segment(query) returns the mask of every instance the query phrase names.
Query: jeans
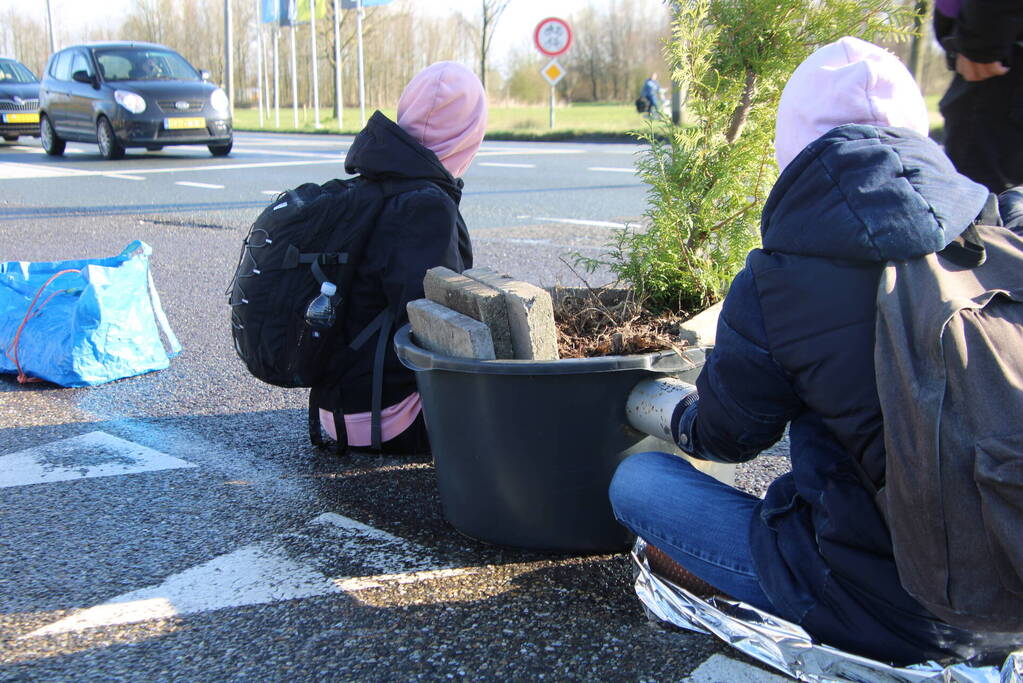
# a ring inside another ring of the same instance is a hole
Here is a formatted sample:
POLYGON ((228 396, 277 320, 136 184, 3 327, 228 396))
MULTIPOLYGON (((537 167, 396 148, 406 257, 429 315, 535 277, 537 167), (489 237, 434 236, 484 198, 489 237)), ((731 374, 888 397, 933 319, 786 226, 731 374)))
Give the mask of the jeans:
POLYGON ((681 457, 659 452, 644 452, 629 457, 618 466, 610 487, 611 504, 618 520, 637 535, 664 552, 685 569, 735 599, 766 611, 775 610, 760 587, 750 548, 749 529, 759 499, 727 485, 699 471, 681 457))

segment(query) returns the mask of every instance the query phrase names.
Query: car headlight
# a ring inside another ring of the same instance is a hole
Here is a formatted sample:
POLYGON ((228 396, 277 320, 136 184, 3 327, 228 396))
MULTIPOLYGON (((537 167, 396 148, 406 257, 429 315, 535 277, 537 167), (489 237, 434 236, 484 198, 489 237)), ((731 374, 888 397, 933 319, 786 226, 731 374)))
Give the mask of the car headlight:
POLYGON ((210 103, 214 110, 222 114, 228 113, 229 109, 229 101, 227 96, 223 89, 217 87, 211 94, 210 99, 210 103))
POLYGON ((114 94, 115 101, 133 114, 139 114, 145 111, 146 107, 146 102, 144 98, 138 94, 130 91, 122 90, 116 90, 114 94))

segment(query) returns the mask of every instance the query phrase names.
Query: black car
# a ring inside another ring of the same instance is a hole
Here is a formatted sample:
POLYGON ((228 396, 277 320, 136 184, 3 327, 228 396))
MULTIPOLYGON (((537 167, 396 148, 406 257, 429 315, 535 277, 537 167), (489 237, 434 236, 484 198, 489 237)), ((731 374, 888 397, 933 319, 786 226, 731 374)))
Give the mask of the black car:
POLYGON ((31 70, 12 58, 0 57, 0 135, 5 141, 13 142, 23 135, 39 136, 39 80, 31 70))
POLYGON ((162 45, 134 42, 106 42, 68 47, 50 56, 40 89, 39 128, 43 149, 50 155, 62 155, 67 141, 96 142, 105 159, 123 158, 126 147, 143 147, 157 151, 167 145, 206 144, 213 156, 226 156, 233 145, 232 122, 228 98, 222 89, 207 81, 209 73, 197 70, 175 51, 162 45))

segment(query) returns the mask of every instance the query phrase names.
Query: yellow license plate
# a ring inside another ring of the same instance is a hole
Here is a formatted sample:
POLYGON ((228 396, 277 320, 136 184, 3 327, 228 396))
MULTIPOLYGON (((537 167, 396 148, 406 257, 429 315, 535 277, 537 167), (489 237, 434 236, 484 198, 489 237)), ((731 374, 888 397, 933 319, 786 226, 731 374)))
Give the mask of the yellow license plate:
POLYGON ((174 118, 166 118, 164 122, 165 129, 175 130, 176 129, 185 129, 206 128, 206 122, 204 117, 176 117, 174 118))
POLYGON ((31 113, 12 113, 3 115, 5 123, 39 123, 39 114, 35 112, 31 113))

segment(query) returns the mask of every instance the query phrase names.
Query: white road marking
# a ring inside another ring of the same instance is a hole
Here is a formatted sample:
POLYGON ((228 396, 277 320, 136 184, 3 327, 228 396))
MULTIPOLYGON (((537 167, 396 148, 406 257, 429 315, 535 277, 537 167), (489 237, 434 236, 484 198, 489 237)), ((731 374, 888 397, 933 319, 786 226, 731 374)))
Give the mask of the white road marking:
POLYGON ((615 172, 628 173, 635 174, 637 169, 630 167, 591 167, 587 169, 591 171, 604 172, 615 172))
MULTIPOLYGON (((40 147, 14 146, 16 147, 9 148, 16 150, 39 155, 45 154, 45 150, 40 147)), ((65 150, 64 154, 84 154, 89 153, 84 150, 70 147, 65 150)))
POLYGON ((491 156, 522 156, 545 155, 574 154, 585 154, 586 150, 566 149, 536 149, 508 148, 506 149, 501 149, 481 151, 477 153, 476 157, 491 156))
POLYGON ((159 173, 177 173, 197 171, 243 170, 257 168, 270 168, 330 164, 343 164, 343 159, 339 157, 330 159, 317 159, 275 162, 265 162, 230 164, 212 164, 200 166, 131 168, 114 171, 107 170, 99 171, 92 171, 48 165, 15 163, 16 162, 0 162, 0 180, 7 179, 101 176, 113 173, 119 175, 147 175, 159 173))
POLYGON ((283 548, 256 544, 245 547, 169 577, 161 584, 126 593, 107 602, 75 613, 68 617, 34 631, 30 636, 46 635, 171 617, 186 614, 329 594, 338 590, 327 578, 310 567, 297 563, 287 556, 283 548))
POLYGON ((222 189, 226 186, 222 185, 196 182, 184 181, 176 181, 175 184, 182 186, 192 187, 208 189, 222 189))
POLYGON ((502 163, 494 162, 482 162, 477 165, 479 166, 490 167, 513 168, 536 168, 535 164, 502 163))
POLYGON ((603 221, 565 218, 543 217, 517 216, 521 219, 530 219, 535 221, 559 223, 588 226, 616 228, 626 228, 627 226, 622 223, 603 221))
POLYGON ((0 488, 75 480, 98 477, 115 476, 171 469, 196 467, 191 463, 100 431, 96 431, 82 435, 34 447, 12 454, 0 456, 0 488))
POLYGON ((106 174, 102 174, 106 177, 118 179, 137 181, 142 181, 147 179, 142 176, 133 175, 118 173, 108 173, 106 174))
POLYGON ((276 196, 278 195, 282 192, 278 190, 262 190, 261 194, 269 196, 276 196))
POLYGON ((352 140, 341 140, 328 137, 319 137, 313 140, 304 140, 289 138, 271 138, 249 137, 247 136, 243 139, 235 137, 236 143, 245 147, 254 146, 311 147, 327 147, 334 146, 347 148, 352 144, 352 140))
POLYGON ((275 539, 249 545, 168 577, 162 583, 123 594, 96 606, 77 611, 65 618, 36 630, 24 637, 40 636, 244 606, 334 594, 353 594, 363 590, 462 576, 478 572, 483 568, 435 567, 439 563, 427 548, 335 513, 325 513, 312 520, 298 531, 275 539), (331 567, 322 565, 344 560, 360 569, 355 575, 332 576, 331 567), (317 554, 307 558, 285 544, 285 539, 303 535, 308 542, 291 545, 311 549, 317 554))
POLYGON ((241 147, 235 146, 232 151, 232 154, 240 152, 244 154, 297 157, 315 158, 324 159, 340 159, 340 151, 332 153, 319 153, 291 151, 269 150, 263 149, 256 147, 241 147))
POLYGON ((683 683, 734 683, 740 681, 744 683, 785 683, 791 679, 785 677, 766 672, 760 669, 719 654, 714 654, 698 667, 683 683))
POLYGON ((92 175, 90 172, 47 164, 31 164, 15 162, 0 162, 0 180, 9 179, 24 179, 51 178, 92 175))

